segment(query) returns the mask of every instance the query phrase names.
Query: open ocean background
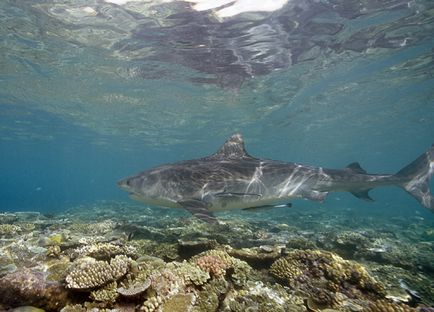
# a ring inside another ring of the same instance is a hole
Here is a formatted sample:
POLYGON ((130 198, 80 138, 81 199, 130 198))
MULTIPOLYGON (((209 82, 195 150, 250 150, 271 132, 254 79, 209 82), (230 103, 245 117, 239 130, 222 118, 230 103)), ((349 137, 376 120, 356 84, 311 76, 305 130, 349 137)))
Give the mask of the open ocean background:
MULTIPOLYGON (((102 1, 5 1, 0 6, 0 211, 22 211, 57 212, 79 205, 103 200, 128 201, 127 194, 117 188, 116 181, 123 177, 163 163, 206 156, 214 152, 235 131, 243 134, 248 152, 254 156, 340 169, 356 160, 370 173, 394 173, 425 151, 434 141, 434 2, 421 0, 405 1, 290 1, 278 11, 246 13, 226 18, 218 18, 218 9, 197 12, 187 2, 136 1, 119 4, 102 1)), ((373 203, 362 202, 350 194, 332 193, 323 204, 298 200, 293 201, 293 209, 324 208, 328 210, 347 208, 362 214, 381 213, 387 216, 400 215, 434 217, 398 187, 372 190, 373 203)))

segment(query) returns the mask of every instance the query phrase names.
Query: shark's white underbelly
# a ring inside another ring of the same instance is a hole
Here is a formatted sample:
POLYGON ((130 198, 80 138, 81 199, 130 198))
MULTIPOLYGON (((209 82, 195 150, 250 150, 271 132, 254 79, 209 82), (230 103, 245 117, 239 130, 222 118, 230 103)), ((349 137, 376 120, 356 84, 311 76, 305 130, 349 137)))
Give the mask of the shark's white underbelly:
POLYGON ((234 200, 229 202, 222 200, 218 200, 214 201, 209 205, 208 210, 213 212, 224 211, 235 209, 242 209, 258 207, 271 205, 286 204, 291 198, 288 197, 284 198, 264 198, 256 200, 234 200))
MULTIPOLYGON (((282 197, 268 197, 255 200, 247 200, 239 199, 229 200, 225 199, 217 198, 206 203, 206 208, 211 212, 225 211, 229 210, 251 208, 272 205, 287 204, 291 198, 289 197, 282 198, 282 197)), ((163 198, 144 198, 140 196, 134 194, 129 196, 133 199, 137 200, 149 205, 154 206, 165 208, 184 208, 178 202, 171 199, 163 198)))

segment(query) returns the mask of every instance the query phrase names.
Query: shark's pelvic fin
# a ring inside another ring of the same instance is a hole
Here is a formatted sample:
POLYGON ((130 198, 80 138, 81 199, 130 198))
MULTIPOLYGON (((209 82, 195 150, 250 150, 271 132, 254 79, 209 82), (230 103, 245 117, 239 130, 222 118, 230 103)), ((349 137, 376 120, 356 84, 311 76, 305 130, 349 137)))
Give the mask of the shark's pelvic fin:
POLYGON ((417 199, 419 203, 433 212, 434 212, 434 198, 430 190, 429 183, 431 178, 434 174, 434 145, 432 145, 430 149, 420 156, 414 161, 399 171, 395 176, 401 180, 401 186, 410 194, 417 199))
POLYGON ((211 224, 213 224, 217 223, 217 220, 215 216, 208 210, 207 205, 206 203, 200 200, 196 199, 189 199, 191 200, 187 200, 178 202, 182 207, 188 211, 194 216, 201 220, 211 224))
POLYGON ((356 197, 362 199, 366 201, 374 201, 374 199, 372 199, 369 195, 369 191, 372 189, 365 189, 367 190, 363 190, 356 192, 350 192, 356 197))

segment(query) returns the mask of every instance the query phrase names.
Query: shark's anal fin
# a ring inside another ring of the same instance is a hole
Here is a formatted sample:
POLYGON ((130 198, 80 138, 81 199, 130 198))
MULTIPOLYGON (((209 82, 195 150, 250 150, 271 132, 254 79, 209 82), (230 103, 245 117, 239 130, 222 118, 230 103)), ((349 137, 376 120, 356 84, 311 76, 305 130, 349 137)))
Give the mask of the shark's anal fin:
POLYGON ((217 220, 213 214, 208 210, 207 205, 206 203, 200 200, 196 199, 191 199, 187 200, 177 202, 182 206, 182 207, 188 211, 194 216, 203 221, 212 224, 216 224, 217 220))
POLYGON ((352 194, 356 197, 366 201, 374 201, 374 199, 372 199, 369 195, 369 191, 372 189, 365 189, 367 190, 363 190, 355 192, 351 192, 351 194, 352 194))

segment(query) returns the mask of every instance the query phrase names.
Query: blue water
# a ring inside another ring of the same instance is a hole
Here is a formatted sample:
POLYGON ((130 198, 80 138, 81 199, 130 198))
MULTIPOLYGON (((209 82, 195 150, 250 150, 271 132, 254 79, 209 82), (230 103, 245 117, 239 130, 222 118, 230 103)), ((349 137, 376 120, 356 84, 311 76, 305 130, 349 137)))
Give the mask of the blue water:
MULTIPOLYGON (((34 210, 44 212, 60 211, 84 203, 102 200, 129 200, 126 194, 117 188, 116 180, 162 163, 201 157, 211 154, 234 132, 243 133, 248 152, 254 156, 340 169, 357 160, 370 173, 394 173, 422 153, 434 142, 434 39, 432 35, 434 7, 431 1, 390 1, 386 4, 363 2, 364 10, 358 9, 357 1, 350 1, 346 10, 339 2, 290 2, 280 11, 242 15, 224 20, 213 19, 212 12, 194 12, 184 3, 153 3, 119 6, 102 1, 58 3, 54 1, 3 1, 0 5, 0 51, 0 211, 34 210), (288 21, 297 21, 301 28, 297 28, 288 21)), ((369 214, 383 210, 389 214, 433 216, 400 189, 388 188, 372 191, 373 203, 365 203, 347 194, 330 194, 324 205, 301 200, 293 202, 296 210, 319 206, 328 208, 347 207, 369 214)))

